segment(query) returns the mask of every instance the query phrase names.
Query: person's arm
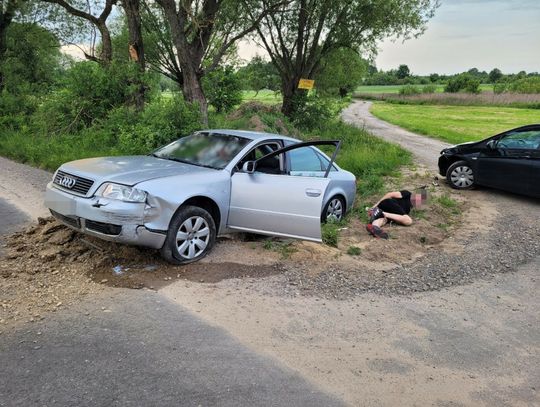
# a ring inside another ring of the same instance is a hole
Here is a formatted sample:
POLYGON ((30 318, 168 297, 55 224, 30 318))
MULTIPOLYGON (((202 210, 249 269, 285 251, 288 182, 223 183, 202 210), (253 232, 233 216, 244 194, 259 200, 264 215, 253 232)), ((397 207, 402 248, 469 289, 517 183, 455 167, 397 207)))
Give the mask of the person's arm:
POLYGON ((374 206, 375 207, 377 207, 383 200, 388 199, 394 198, 397 199, 402 198, 402 193, 399 191, 392 191, 394 192, 389 192, 384 195, 374 206))

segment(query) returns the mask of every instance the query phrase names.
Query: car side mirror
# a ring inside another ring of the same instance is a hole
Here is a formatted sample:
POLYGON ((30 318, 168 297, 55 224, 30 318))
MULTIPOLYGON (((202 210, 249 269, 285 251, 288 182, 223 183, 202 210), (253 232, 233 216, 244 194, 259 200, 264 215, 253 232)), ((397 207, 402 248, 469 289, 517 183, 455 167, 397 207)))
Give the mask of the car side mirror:
POLYGON ((256 166, 256 165, 255 161, 248 161, 243 164, 242 169, 243 172, 251 174, 255 172, 256 166))
POLYGON ((486 145, 487 148, 491 150, 497 149, 496 148, 496 141, 494 140, 490 140, 486 145))

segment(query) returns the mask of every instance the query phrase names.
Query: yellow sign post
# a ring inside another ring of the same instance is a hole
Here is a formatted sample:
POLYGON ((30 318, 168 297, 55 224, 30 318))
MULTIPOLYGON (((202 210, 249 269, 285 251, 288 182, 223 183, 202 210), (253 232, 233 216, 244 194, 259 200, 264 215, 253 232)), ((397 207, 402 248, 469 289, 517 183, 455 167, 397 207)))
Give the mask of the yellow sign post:
POLYGON ((300 79, 299 81, 298 88, 301 89, 305 89, 309 90, 313 89, 314 85, 314 80, 306 79, 300 79))

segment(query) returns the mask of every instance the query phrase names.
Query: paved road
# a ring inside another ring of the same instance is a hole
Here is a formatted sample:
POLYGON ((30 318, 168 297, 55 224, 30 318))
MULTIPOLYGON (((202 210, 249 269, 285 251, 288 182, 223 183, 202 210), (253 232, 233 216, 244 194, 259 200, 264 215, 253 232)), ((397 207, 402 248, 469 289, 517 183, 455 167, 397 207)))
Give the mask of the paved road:
POLYGON ((281 366, 274 360, 264 358, 245 348, 222 330, 202 322, 191 313, 151 291, 110 290, 76 307, 14 332, 2 335, 0 343, 0 406, 183 406, 332 406, 343 405, 340 401, 319 391, 293 372, 281 366))
MULTIPOLYGON (((247 349, 225 332, 204 322, 181 306, 152 291, 141 291, 106 289, 99 298, 91 298, 76 307, 50 315, 43 321, 0 335, 0 406, 139 406, 325 406, 342 405, 341 401, 320 391, 277 361, 262 357, 247 349)), ((48 215, 42 204, 43 191, 52 174, 0 158, 0 235, 6 234, 24 226, 34 217, 48 215)))
POLYGON ((342 119, 346 122, 365 129, 376 136, 391 142, 397 143, 414 154, 416 161, 427 166, 429 169, 437 171, 437 163, 439 152, 450 144, 431 138, 425 137, 421 137, 400 127, 381 120, 372 115, 369 110, 373 102, 365 101, 356 101, 342 112, 342 119))

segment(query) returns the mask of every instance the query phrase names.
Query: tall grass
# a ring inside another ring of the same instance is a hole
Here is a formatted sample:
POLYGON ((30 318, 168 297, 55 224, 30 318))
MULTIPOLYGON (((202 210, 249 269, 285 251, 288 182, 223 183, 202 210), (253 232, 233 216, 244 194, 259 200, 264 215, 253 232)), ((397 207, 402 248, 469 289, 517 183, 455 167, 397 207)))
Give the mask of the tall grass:
POLYGON ((380 93, 376 94, 370 93, 366 94, 360 93, 355 94, 356 98, 371 100, 383 101, 396 104, 431 105, 468 106, 494 106, 524 108, 540 109, 540 94, 529 94, 507 93, 496 94, 492 92, 483 92, 479 94, 459 93, 432 93, 401 95, 380 93))

